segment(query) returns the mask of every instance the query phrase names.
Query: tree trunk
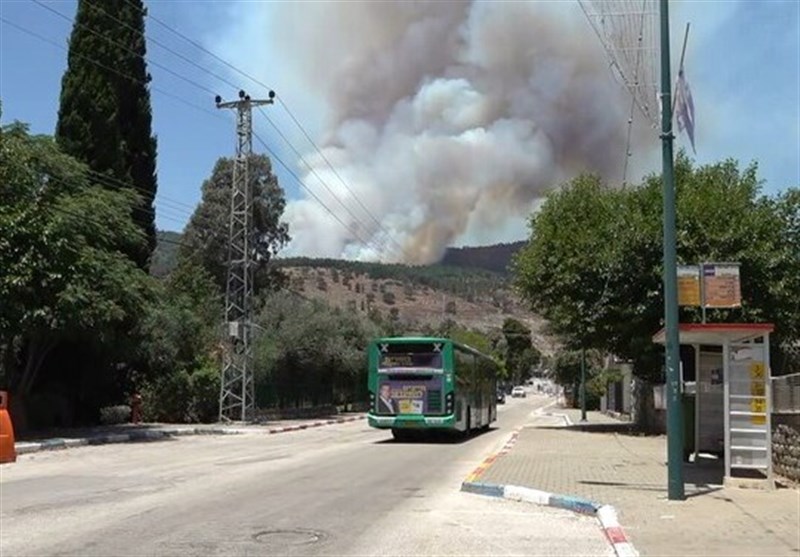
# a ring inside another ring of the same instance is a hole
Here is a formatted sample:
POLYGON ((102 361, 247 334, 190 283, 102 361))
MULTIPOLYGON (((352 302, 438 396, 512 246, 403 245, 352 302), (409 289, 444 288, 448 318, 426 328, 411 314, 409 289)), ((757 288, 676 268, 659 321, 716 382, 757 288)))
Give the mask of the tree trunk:
POLYGON ((43 336, 35 335, 29 342, 26 352, 25 366, 22 373, 13 373, 13 382, 9 380, 10 397, 9 404, 9 409, 15 429, 18 435, 27 432, 29 420, 28 411, 28 400, 35 384, 39 372, 47 356, 57 343, 54 339, 43 336))
POLYGON ((634 398, 632 407, 634 414, 634 422, 639 430, 646 433, 652 433, 656 431, 655 423, 653 389, 652 383, 636 378, 633 394, 634 398))
POLYGON ((56 345, 56 341, 44 335, 34 335, 30 341, 27 351, 25 368, 22 375, 17 392, 18 396, 28 396, 31 392, 36 381, 39 372, 47 356, 56 345))
POLYGON ((16 369, 15 362, 16 358, 15 349, 15 337, 12 336, 0 342, 0 388, 6 388, 10 389, 15 380, 16 369))

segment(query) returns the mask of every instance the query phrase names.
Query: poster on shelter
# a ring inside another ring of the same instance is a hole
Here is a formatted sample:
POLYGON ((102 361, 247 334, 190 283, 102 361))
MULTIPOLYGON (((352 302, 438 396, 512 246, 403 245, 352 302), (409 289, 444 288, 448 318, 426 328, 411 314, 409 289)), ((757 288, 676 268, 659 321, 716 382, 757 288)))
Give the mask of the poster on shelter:
POLYGON ((677 272, 678 300, 679 305, 684 307, 701 305, 701 294, 700 267, 695 265, 687 266, 678 266, 677 272))
POLYGON ((704 264, 703 269, 703 279, 704 303, 706 308, 732 308, 741 306, 740 268, 738 264, 704 264))

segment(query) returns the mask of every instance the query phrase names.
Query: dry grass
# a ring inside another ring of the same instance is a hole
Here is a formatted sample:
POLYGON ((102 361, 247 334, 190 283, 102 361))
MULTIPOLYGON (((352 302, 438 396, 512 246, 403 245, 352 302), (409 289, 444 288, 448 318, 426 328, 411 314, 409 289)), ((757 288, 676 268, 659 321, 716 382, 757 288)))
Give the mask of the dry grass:
POLYGON ((505 309, 498 307, 489 299, 477 299, 471 301, 451 293, 416 284, 408 284, 396 279, 374 279, 364 274, 354 274, 349 282, 345 281, 345 273, 322 267, 291 267, 284 269, 290 277, 292 290, 310 299, 320 299, 335 307, 355 309, 359 313, 368 313, 370 306, 379 311, 385 319, 395 307, 399 320, 417 326, 426 325, 437 326, 447 319, 451 319, 463 326, 486 332, 493 329, 500 329, 505 318, 512 317, 531 327, 534 345, 544 354, 552 355, 556 348, 555 342, 543 332, 545 323, 541 318, 525 309, 521 301, 509 290, 507 294, 509 301, 505 309), (455 304, 455 313, 447 313, 448 305, 455 304), (389 299, 392 294, 394 298, 393 304, 389 299))

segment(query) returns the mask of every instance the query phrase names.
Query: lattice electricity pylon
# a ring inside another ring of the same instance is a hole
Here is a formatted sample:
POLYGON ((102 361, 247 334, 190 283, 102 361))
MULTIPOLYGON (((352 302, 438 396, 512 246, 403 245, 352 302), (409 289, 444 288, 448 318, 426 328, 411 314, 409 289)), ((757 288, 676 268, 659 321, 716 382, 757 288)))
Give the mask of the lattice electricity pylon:
POLYGON ((236 109, 237 118, 237 144, 232 183, 229 228, 229 244, 225 306, 225 333, 219 409, 220 421, 246 421, 254 418, 255 400, 254 377, 252 363, 251 330, 254 258, 252 202, 252 193, 249 182, 249 161, 252 151, 252 107, 272 104, 275 94, 270 91, 268 100, 253 100, 244 91, 239 91, 239 101, 222 102, 221 96, 216 97, 216 107, 236 109))
POLYGON ((642 113, 652 126, 658 127, 660 123, 660 105, 658 71, 658 44, 659 36, 657 0, 578 0, 580 5, 601 42, 612 65, 616 70, 642 113))

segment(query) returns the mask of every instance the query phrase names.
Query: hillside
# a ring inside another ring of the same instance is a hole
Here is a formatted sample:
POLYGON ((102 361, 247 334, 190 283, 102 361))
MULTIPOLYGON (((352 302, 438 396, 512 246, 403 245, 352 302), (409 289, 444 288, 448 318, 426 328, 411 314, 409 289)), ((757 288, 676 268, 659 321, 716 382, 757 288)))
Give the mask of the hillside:
POLYGON ((507 244, 499 244, 487 246, 454 248, 448 248, 440 264, 444 265, 479 268, 506 275, 509 271, 508 267, 514 254, 526 244, 525 240, 507 244))
POLYGON ((531 328, 534 343, 542 353, 552 355, 556 345, 544 332, 545 321, 527 310, 509 286, 507 277, 481 270, 473 270, 442 265, 412 267, 334 260, 282 260, 281 266, 290 278, 290 289, 305 298, 322 300, 330 305, 366 314, 377 313, 383 319, 395 320, 406 324, 406 329, 412 331, 425 325, 436 326, 449 319, 461 325, 486 332, 500 328, 507 317, 513 317, 531 328))
MULTIPOLYGON (((439 269, 443 267, 454 267, 485 271, 484 276, 508 275, 508 268, 514 254, 526 244, 525 240, 513 243, 474 247, 448 248, 440 263, 426 266, 388 265, 329 259, 312 260, 324 267, 341 268, 354 265, 373 274, 382 274, 386 276, 408 275, 407 269, 439 269)), ((177 254, 177 249, 181 239, 181 234, 173 231, 157 231, 157 244, 151 263, 151 273, 155 276, 164 276, 174 267, 177 254)), ((306 265, 307 258, 279 258, 279 265, 286 266, 296 263, 306 265)), ((423 272, 427 276, 447 274, 441 271, 423 272)))
MULTIPOLYGON (((334 259, 280 258, 273 263, 287 273, 291 290, 308 299, 320 299, 333 306, 365 313, 378 313, 384 319, 392 319, 406 324, 411 329, 425 325, 436 326, 449 319, 467 327, 485 331, 501 327, 505 318, 512 317, 523 322, 531 328, 535 345, 545 354, 553 354, 554 344, 544 333, 544 322, 537 316, 528 311, 510 287, 508 269, 513 254, 523 246, 524 242, 491 246, 450 248, 440 264, 420 266, 363 262, 334 259)), ((154 254, 151 273, 163 277, 173 266, 180 235, 173 232, 158 232, 159 244, 154 254)))

